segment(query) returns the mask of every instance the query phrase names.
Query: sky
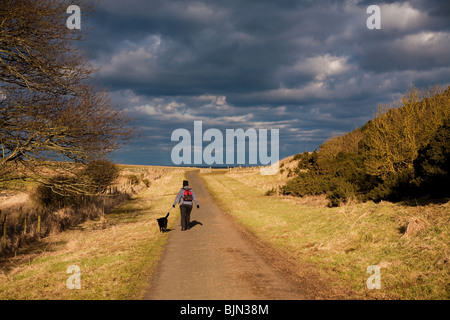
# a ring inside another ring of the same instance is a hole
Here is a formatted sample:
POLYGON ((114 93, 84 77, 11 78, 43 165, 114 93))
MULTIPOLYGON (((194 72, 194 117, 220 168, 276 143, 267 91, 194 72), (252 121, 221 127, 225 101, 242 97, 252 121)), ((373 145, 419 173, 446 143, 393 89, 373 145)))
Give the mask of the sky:
MULTIPOLYGON (((138 134, 132 141, 113 154, 114 161, 127 164, 173 165, 172 151, 179 142, 170 140, 175 129, 186 129, 194 135, 194 121, 202 121, 203 131, 213 128, 225 133, 227 129, 279 130, 279 158, 317 149, 328 138, 348 132, 360 127, 373 117, 379 105, 392 104, 412 87, 426 88, 436 84, 447 87, 450 83, 450 2, 445 0, 387 1, 382 2, 350 0, 346 1, 280 0, 201 0, 197 1, 147 0, 103 0, 88 21, 89 33, 84 44, 84 49, 97 71, 94 77, 99 84, 109 89, 113 104, 129 113, 138 134), (381 29, 368 29, 367 20, 372 16, 366 10, 372 4, 380 7, 381 29)), ((210 144, 204 140, 203 148, 210 144)))

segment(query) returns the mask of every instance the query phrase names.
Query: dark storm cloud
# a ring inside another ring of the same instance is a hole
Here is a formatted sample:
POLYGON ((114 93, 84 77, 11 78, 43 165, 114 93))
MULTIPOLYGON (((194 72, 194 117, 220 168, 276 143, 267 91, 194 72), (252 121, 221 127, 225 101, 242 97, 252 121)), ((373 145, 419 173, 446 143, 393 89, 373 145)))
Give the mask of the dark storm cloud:
MULTIPOLYGON (((276 72, 281 68, 293 65, 299 58, 313 53, 314 47, 320 48, 320 40, 326 35, 339 29, 342 19, 332 11, 313 7, 308 10, 299 5, 298 1, 287 2, 280 6, 277 2, 248 1, 204 2, 184 2, 180 3, 169 1, 152 5, 148 3, 139 7, 136 1, 134 5, 123 2, 108 1, 104 12, 99 13, 99 17, 113 25, 102 30, 108 30, 110 37, 104 36, 101 41, 105 42, 109 51, 124 58, 119 62, 109 61, 115 68, 109 72, 100 73, 112 82, 113 88, 121 88, 128 85, 138 86, 143 94, 199 94, 203 92, 243 92, 272 89, 286 79, 276 72), (143 72, 124 75, 127 57, 138 59, 143 72), (157 48, 145 50, 137 51, 140 43, 150 36, 157 37, 160 42, 157 48), (302 40, 303 35, 315 38, 313 47, 308 39, 302 40)), ((109 58, 101 51, 101 59, 109 58)))
POLYGON ((252 1, 248 0, 222 1, 188 1, 104 0, 90 21, 92 31, 86 43, 86 49, 94 64, 100 68, 97 78, 112 91, 114 101, 136 118, 135 124, 141 131, 141 137, 116 154, 124 162, 170 164, 170 150, 175 144, 169 140, 173 129, 180 128, 191 130, 195 120, 203 121, 205 128, 276 128, 280 129, 281 156, 285 156, 316 148, 328 137, 355 129, 371 118, 379 103, 390 103, 412 86, 448 85, 450 68, 450 30, 448 1, 380 1, 382 30, 370 30, 366 28, 367 6, 377 3, 356 0, 340 1, 252 1))

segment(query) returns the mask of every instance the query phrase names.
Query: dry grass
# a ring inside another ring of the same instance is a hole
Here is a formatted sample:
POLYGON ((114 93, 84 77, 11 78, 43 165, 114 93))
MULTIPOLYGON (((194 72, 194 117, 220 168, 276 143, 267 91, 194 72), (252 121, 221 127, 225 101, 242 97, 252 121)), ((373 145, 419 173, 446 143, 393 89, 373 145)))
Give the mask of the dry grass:
POLYGON ((279 161, 279 171, 273 175, 261 175, 259 167, 252 167, 234 168, 231 170, 214 170, 215 173, 224 173, 228 176, 234 178, 251 187, 266 191, 273 190, 276 194, 279 187, 284 186, 289 179, 293 178, 293 173, 298 167, 299 160, 294 160, 294 156, 290 156, 279 161))
MULTIPOLYGON (((349 298, 369 299, 450 299, 450 258, 449 241, 450 203, 413 206, 384 202, 377 204, 372 202, 352 204, 337 208, 327 208, 325 200, 320 197, 297 198, 276 196, 268 197, 264 195, 268 177, 245 174, 214 174, 201 174, 212 193, 217 196, 220 205, 241 223, 263 241, 282 251, 301 266, 305 262, 314 264, 322 275, 336 280, 336 286, 346 288, 353 292, 349 298), (366 272, 369 265, 378 265, 381 269, 381 290, 367 290, 366 283, 369 276, 366 272)), ((298 274, 303 277, 307 277, 303 270, 298 269, 298 274)))
POLYGON ((115 207, 151 184, 162 176, 170 169, 161 167, 130 166, 120 165, 120 175, 104 195, 100 195, 87 201, 80 200, 80 205, 75 208, 67 207, 56 211, 43 207, 39 200, 40 196, 36 193, 35 185, 22 180, 21 191, 17 191, 18 184, 9 189, 4 189, 0 196, 0 224, 6 219, 6 238, 2 240, 0 248, 0 256, 15 254, 21 246, 53 233, 64 231, 68 228, 87 220, 100 218, 111 209, 115 207), (38 223, 40 218, 39 229, 38 223))
POLYGON ((0 209, 4 211, 12 211, 16 210, 20 207, 24 207, 26 206, 30 207, 31 205, 29 197, 29 194, 24 192, 19 192, 9 195, 3 195, 0 199, 1 208, 0 209))
MULTIPOLYGON (((17 256, 0 260, 0 299, 136 299, 141 297, 147 288, 149 279, 162 252, 162 248, 169 235, 160 233, 155 219, 166 213, 175 195, 173 190, 177 190, 179 183, 184 177, 183 170, 165 170, 163 176, 130 200, 114 210, 98 221, 88 221, 68 231, 52 235, 29 247, 21 249, 17 256), (77 265, 81 270, 81 290, 69 290, 66 286, 66 281, 70 275, 65 273, 70 265, 77 265)), ((176 220, 175 216, 170 222, 169 227, 176 220)))

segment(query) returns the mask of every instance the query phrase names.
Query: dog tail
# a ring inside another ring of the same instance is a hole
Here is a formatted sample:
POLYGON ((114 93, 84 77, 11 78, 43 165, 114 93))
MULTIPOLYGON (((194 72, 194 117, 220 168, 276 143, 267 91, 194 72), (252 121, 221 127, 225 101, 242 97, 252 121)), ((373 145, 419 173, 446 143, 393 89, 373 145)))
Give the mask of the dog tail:
POLYGON ((169 218, 168 217, 170 213, 168 212, 166 216, 165 217, 165 218, 169 218))

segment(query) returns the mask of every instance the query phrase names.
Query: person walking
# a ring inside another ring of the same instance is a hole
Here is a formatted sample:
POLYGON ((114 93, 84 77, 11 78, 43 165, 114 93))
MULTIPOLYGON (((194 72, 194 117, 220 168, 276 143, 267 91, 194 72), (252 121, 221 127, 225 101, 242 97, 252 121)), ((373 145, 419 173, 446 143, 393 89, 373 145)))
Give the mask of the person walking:
POLYGON ((178 193, 173 204, 173 209, 179 203, 180 210, 181 216, 181 230, 184 231, 189 229, 190 221, 190 215, 193 205, 193 200, 199 209, 199 204, 196 197, 194 191, 189 187, 187 179, 183 181, 183 186, 178 193))

